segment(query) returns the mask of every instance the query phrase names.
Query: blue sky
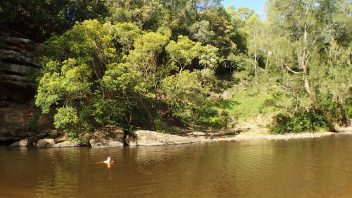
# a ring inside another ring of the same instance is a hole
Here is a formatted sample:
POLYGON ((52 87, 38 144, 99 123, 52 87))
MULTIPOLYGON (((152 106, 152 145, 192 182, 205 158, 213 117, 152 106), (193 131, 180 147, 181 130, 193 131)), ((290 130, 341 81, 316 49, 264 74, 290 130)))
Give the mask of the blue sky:
POLYGON ((263 17, 265 16, 265 12, 264 9, 266 0, 224 0, 223 3, 225 7, 232 5, 236 8, 241 7, 245 7, 250 8, 256 11, 259 15, 263 17))

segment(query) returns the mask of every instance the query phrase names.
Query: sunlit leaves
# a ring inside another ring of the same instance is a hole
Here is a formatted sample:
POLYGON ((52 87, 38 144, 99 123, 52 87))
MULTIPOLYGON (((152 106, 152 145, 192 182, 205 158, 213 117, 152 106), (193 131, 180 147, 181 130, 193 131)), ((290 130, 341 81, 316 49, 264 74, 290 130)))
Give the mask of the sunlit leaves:
POLYGON ((200 42, 195 42, 191 41, 188 37, 183 36, 179 36, 177 42, 173 41, 169 41, 171 42, 166 46, 166 50, 167 52, 170 56, 171 61, 182 69, 186 66, 190 64, 191 64, 192 60, 196 58, 200 55, 202 47, 200 42))
POLYGON ((43 72, 39 80, 38 92, 36 98, 36 104, 46 113, 51 111, 57 114, 56 118, 59 128, 65 129, 72 127, 72 123, 82 130, 93 130, 108 124, 128 126, 135 124, 142 125, 136 118, 146 114, 150 123, 161 114, 187 121, 196 123, 197 115, 210 102, 208 93, 217 80, 215 76, 215 72, 221 61, 226 60, 229 54, 236 53, 236 31, 224 9, 220 8, 215 1, 211 3, 204 1, 191 2, 184 0, 178 4, 165 2, 132 0, 111 2, 111 16, 104 22, 96 20, 88 20, 75 24, 73 28, 59 36, 54 36, 45 43, 45 55, 43 59, 43 72), (75 114, 79 120, 68 124, 67 119, 75 119, 75 114), (197 10, 197 5, 202 5, 203 9, 197 10))
POLYGON ((72 108, 74 107, 67 106, 67 107, 58 108, 57 111, 57 112, 54 117, 54 124, 56 128, 61 129, 65 129, 73 126, 79 122, 79 120, 76 109, 72 108))
POLYGON ((166 47, 166 52, 169 54, 171 63, 172 64, 180 68, 180 72, 187 66, 191 65, 192 61, 199 58, 199 63, 204 66, 213 68, 217 65, 218 59, 218 54, 217 56, 218 49, 210 45, 202 46, 201 42, 195 42, 184 36, 179 36, 177 42, 171 41, 166 47))
POLYGON ((200 64, 205 66, 206 67, 214 69, 218 64, 218 59, 219 61, 218 54, 218 48, 215 47, 211 45, 207 45, 202 47, 201 53, 199 57, 200 61, 199 62, 200 64))
POLYGON ((202 21, 194 23, 190 28, 191 34, 192 32, 192 37, 198 41, 202 42, 203 43, 207 43, 211 42, 212 38, 213 40, 215 36, 215 32, 212 31, 211 28, 209 21, 203 20, 202 21))
POLYGON ((190 120, 194 114, 196 109, 206 103, 206 96, 208 89, 200 84, 199 76, 194 72, 185 71, 179 74, 170 76, 162 80, 161 85, 161 91, 164 96, 166 102, 172 107, 172 111, 175 116, 183 119, 190 120))
POLYGON ((112 26, 111 34, 113 35, 113 39, 123 46, 124 50, 126 50, 127 51, 132 49, 134 41, 139 37, 142 35, 142 30, 140 30, 138 26, 132 23, 128 23, 127 22, 123 23, 117 23, 116 25, 112 26))

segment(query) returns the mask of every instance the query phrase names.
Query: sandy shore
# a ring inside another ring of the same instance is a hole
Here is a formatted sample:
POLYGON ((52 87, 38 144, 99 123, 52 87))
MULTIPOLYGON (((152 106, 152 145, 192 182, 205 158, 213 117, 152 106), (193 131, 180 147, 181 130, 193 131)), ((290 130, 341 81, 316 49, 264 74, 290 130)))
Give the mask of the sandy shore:
POLYGON ((244 132, 238 135, 229 136, 211 137, 204 134, 197 136, 194 135, 182 136, 160 133, 153 131, 148 131, 144 130, 136 131, 136 135, 137 137, 135 141, 131 142, 130 146, 152 146, 175 145, 201 143, 219 142, 242 141, 260 140, 269 141, 290 140, 297 139, 308 139, 324 137, 336 135, 352 135, 352 128, 348 128, 350 129, 345 129, 338 133, 328 132, 305 133, 291 134, 276 135, 265 132, 244 132))
POLYGON ((246 133, 245 133, 230 137, 231 136, 226 137, 222 137, 210 139, 206 139, 206 140, 213 141, 240 141, 259 140, 281 140, 300 139, 316 138, 334 135, 336 135, 336 133, 329 132, 309 133, 289 134, 277 135, 265 133, 261 133, 250 132, 246 133))
MULTIPOLYGON (((191 144, 200 143, 223 142, 249 141, 253 140, 274 141, 284 140, 284 141, 296 139, 308 139, 324 137, 336 135, 352 135, 352 128, 344 128, 339 130, 339 133, 327 132, 306 133, 290 134, 274 135, 264 130, 260 130, 244 132, 238 135, 216 136, 213 135, 221 135, 219 134, 213 134, 210 136, 204 133, 200 132, 193 132, 188 135, 184 136, 175 135, 145 130, 139 130, 135 132, 135 138, 128 141, 128 145, 133 147, 136 146, 159 146, 174 145, 191 144)), ((55 144, 53 139, 44 138, 39 140, 35 145, 36 147, 41 148, 60 148, 69 147, 86 146, 74 142, 66 141, 61 143, 55 144)), ((124 145, 122 142, 109 140, 103 140, 98 141, 98 143, 90 141, 91 147, 95 148, 114 147, 123 147, 124 145)), ((19 141, 9 146, 21 147, 25 147, 30 146, 27 139, 19 141)))
POLYGON ((286 134, 271 134, 267 132, 245 132, 238 135, 232 136, 220 137, 211 139, 207 138, 202 139, 205 142, 211 142, 232 141, 240 141, 261 140, 269 140, 273 141, 280 140, 304 139, 308 139, 317 138, 336 135, 352 135, 352 127, 349 127, 345 128, 340 128, 338 133, 330 132, 324 132, 308 133, 286 134))

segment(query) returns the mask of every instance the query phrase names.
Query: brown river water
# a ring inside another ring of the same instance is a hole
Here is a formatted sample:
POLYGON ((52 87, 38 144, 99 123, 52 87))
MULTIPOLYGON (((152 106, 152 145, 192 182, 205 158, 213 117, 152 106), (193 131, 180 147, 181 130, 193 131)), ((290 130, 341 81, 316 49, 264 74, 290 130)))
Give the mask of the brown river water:
POLYGON ((25 149, 0 147, 0 197, 10 198, 17 197, 31 198, 72 197, 93 198, 98 197, 158 197, 162 198, 175 197, 202 197, 206 198, 221 197, 253 197, 257 198, 276 197, 280 198, 301 197, 313 198, 332 197, 352 197, 352 136, 340 135, 315 139, 280 141, 264 141, 230 142, 158 147, 92 149, 88 148, 48 149, 25 149), (109 170, 104 164, 96 162, 105 160, 110 155, 115 162, 109 170))

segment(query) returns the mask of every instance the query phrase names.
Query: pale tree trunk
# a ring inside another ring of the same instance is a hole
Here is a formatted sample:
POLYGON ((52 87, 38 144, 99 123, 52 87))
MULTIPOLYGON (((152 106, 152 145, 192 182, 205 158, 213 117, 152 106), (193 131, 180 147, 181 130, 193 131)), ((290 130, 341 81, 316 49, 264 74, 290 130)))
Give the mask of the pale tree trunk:
POLYGON ((303 71, 303 83, 304 89, 308 95, 310 100, 313 104, 318 106, 319 110, 319 112, 323 115, 324 119, 324 120, 328 126, 330 132, 337 132, 337 130, 334 123, 331 118, 325 111, 320 109, 319 105, 316 100, 311 90, 310 83, 308 78, 309 76, 309 68, 308 66, 310 55, 309 49, 307 45, 308 45, 308 29, 307 25, 305 25, 304 30, 303 40, 304 44, 304 50, 300 53, 298 54, 300 55, 299 60, 300 67, 303 71))
POLYGON ((257 58, 258 60, 257 55, 257 51, 255 51, 254 56, 254 72, 256 77, 257 75, 257 67, 258 62, 257 58))
POLYGON ((325 116, 323 116, 327 118, 325 118, 325 122, 327 123, 330 133, 331 132, 337 133, 338 132, 334 124, 329 118, 325 116))
POLYGON ((265 71, 268 72, 269 68, 268 69, 269 65, 269 60, 271 55, 271 51, 270 53, 268 53, 265 65, 265 71))
POLYGON ((304 41, 305 49, 303 50, 303 54, 302 54, 300 62, 300 66, 303 70, 303 74, 304 88, 307 93, 312 100, 312 93, 310 87, 310 85, 308 77, 309 73, 308 74, 308 69, 309 53, 306 46, 307 44, 307 35, 308 37, 307 27, 305 27, 304 34, 304 41))

